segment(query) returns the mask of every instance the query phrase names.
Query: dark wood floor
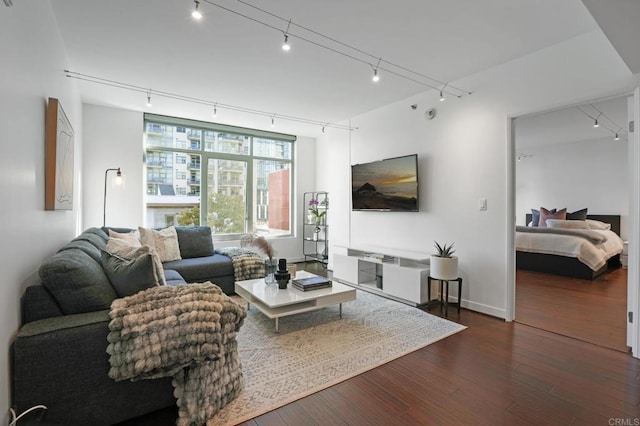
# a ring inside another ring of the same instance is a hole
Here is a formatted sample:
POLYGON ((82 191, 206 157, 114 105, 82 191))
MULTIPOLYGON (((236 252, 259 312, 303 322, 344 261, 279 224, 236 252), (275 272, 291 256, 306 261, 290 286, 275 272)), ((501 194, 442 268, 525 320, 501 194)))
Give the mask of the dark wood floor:
MULTIPOLYGON (((463 309, 460 315, 450 312, 449 319, 468 326, 466 330, 365 373, 249 421, 244 425, 346 425, 467 424, 471 425, 572 424, 610 425, 616 419, 633 422, 640 418, 640 361, 624 353, 519 323, 507 323, 502 320, 463 309)), ((175 410, 165 410, 127 424, 169 425, 175 423, 175 410)), ((430 312, 439 315, 439 310, 435 308, 430 312)))
POLYGON ((517 270, 516 279, 516 321, 539 328, 625 352, 629 350, 626 345, 627 277, 627 269, 620 268, 595 280, 584 280, 534 272, 517 270))

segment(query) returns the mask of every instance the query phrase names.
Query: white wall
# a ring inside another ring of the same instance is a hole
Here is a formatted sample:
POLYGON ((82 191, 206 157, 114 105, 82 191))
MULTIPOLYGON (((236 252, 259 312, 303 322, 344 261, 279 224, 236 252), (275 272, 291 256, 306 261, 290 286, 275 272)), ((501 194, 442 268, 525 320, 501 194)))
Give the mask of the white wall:
POLYGON ((143 116, 141 112, 84 104, 84 151, 83 160, 85 172, 83 214, 83 228, 103 225, 103 216, 105 169, 121 167, 125 183, 123 187, 115 187, 111 184, 116 172, 109 172, 107 183, 107 199, 106 226, 127 227, 135 228, 143 223, 143 198, 144 191, 143 170, 143 116))
POLYGON ((77 234, 80 222, 82 135, 82 112, 80 100, 74 83, 64 76, 63 70, 68 66, 66 54, 49 1, 20 2, 9 8, 2 6, 0 13, 0 51, 2 55, 0 86, 0 121, 2 153, 0 157, 0 192, 4 205, 0 212, 0 234, 4 237, 0 251, 0 267, 3 277, 0 287, 0 394, 0 421, 5 425, 10 402, 9 390, 10 376, 8 355, 10 343, 19 326, 20 300, 24 287, 37 280, 37 270, 40 263, 77 234), (72 211, 44 211, 44 160, 45 108, 48 97, 58 97, 73 127, 75 134, 75 154, 74 207, 72 211))
MULTIPOLYGON (((125 177, 125 188, 112 187, 110 182, 115 173, 110 171, 107 190, 107 226, 136 227, 144 224, 144 204, 143 195, 145 191, 143 168, 143 113, 109 107, 84 104, 84 154, 83 158, 86 177, 84 184, 84 228, 103 225, 104 174, 106 169, 120 167, 125 177)), ((299 137, 295 144, 295 185, 294 192, 297 198, 294 207, 296 236, 288 238, 277 238, 272 241, 277 256, 295 261, 302 261, 302 244, 299 236, 302 232, 301 218, 307 209, 302 209, 302 193, 315 190, 315 138, 299 137)), ((215 245, 238 245, 237 241, 224 241, 215 245)))
POLYGON ((507 285, 514 280, 506 265, 513 255, 507 248, 510 235, 507 213, 510 201, 508 178, 514 159, 508 158, 508 118, 628 91, 637 83, 601 32, 594 31, 451 84, 473 90, 472 95, 440 102, 434 90, 350 119, 351 124, 359 129, 352 132, 331 132, 318 141, 318 149, 322 151, 316 174, 318 185, 332 193, 332 228, 347 231, 340 239, 352 244, 372 244, 432 252, 434 240, 455 243, 460 260, 460 271, 464 279, 463 304, 472 309, 500 317, 506 317, 507 285), (417 152, 419 160, 420 213, 351 212, 349 205, 350 190, 348 170, 350 164, 417 152), (433 106, 438 110, 436 119, 425 120, 424 112, 433 106), (488 211, 478 211, 479 198, 488 199, 488 211), (409 107, 413 104, 419 104, 415 111, 409 107))
POLYGON ((623 224, 622 237, 626 238, 629 203, 628 166, 628 144, 625 140, 615 141, 610 138, 542 146, 526 149, 530 157, 522 158, 516 165, 516 224, 525 225, 525 213, 531 213, 532 208, 538 209, 542 206, 549 209, 566 207, 569 213, 587 207, 590 214, 621 214, 623 224))

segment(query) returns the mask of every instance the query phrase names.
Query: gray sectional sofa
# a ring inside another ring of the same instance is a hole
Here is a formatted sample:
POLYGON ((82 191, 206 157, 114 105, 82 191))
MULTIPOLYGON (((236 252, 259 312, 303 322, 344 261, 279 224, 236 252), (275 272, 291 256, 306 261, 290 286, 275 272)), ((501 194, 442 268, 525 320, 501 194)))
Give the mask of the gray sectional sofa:
MULTIPOLYGON (((41 284, 27 287, 22 299, 22 324, 11 347, 13 408, 20 413, 35 405, 45 404, 48 408, 40 424, 89 425, 109 425, 174 405, 175 400, 170 379, 163 379, 116 382, 108 377, 109 361, 106 353, 110 303, 118 297, 103 267, 102 253, 108 241, 108 229, 90 228, 62 248, 40 267, 41 284)), ((163 264, 167 284, 210 281, 218 285, 227 294, 234 293, 234 269, 230 258, 214 252, 210 229, 206 227, 184 228, 176 227, 182 259, 163 264)), ((35 413, 20 421, 21 426, 40 416, 35 413)))

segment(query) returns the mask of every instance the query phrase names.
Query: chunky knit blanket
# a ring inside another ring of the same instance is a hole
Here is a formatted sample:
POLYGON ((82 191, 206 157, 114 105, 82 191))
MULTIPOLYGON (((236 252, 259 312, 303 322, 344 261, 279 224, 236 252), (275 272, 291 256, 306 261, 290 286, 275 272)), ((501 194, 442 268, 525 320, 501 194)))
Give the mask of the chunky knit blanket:
POLYGON ((246 310, 226 295, 214 284, 207 282, 202 284, 191 284, 176 286, 156 286, 127 297, 114 300, 111 306, 107 352, 110 356, 110 377, 115 380, 133 380, 171 376, 179 412, 178 425, 202 425, 238 395, 241 387, 242 376, 237 347, 236 336, 246 316, 246 310))
POLYGON ((217 253, 222 254, 232 259, 234 270, 235 280, 240 281, 252 279, 265 278, 265 259, 256 253, 247 249, 238 247, 223 247, 215 249, 217 253))

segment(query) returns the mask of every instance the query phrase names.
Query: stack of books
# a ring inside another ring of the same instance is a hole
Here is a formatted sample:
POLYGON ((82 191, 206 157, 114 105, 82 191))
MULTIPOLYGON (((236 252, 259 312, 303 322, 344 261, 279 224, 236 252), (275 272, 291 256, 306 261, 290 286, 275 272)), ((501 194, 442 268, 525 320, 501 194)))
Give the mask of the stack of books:
POLYGON ((318 276, 313 277, 303 278, 292 280, 292 286, 302 291, 308 291, 313 290, 330 287, 332 286, 332 281, 326 278, 318 276))

